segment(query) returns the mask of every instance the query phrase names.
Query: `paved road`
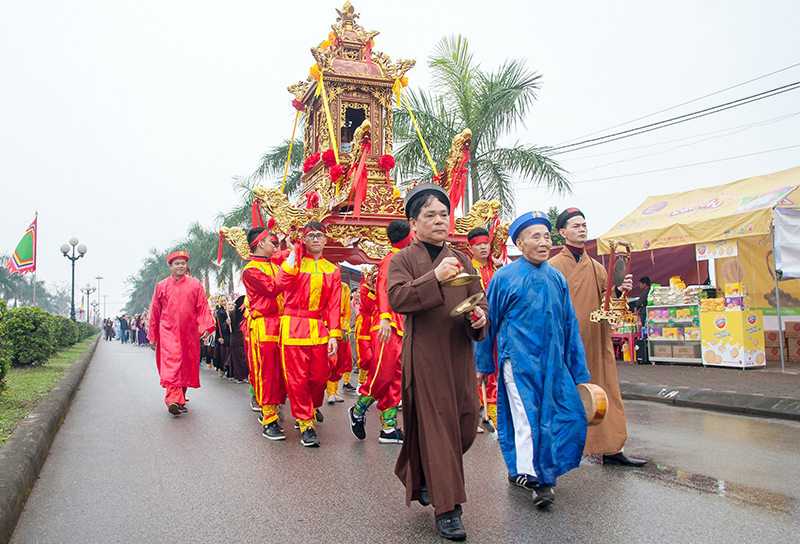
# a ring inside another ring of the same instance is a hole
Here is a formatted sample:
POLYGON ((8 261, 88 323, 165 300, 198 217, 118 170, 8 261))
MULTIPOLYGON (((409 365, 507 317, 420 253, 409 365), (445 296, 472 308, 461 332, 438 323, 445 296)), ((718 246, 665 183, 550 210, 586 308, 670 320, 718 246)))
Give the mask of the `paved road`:
MULTIPOLYGON (((378 413, 368 413, 368 440, 358 443, 347 429, 346 404, 323 408, 327 420, 319 428, 321 449, 304 449, 287 419, 286 442, 270 442, 260 437, 260 427, 248 406, 248 386, 219 379, 213 371, 201 370, 202 389, 190 391, 189 413, 174 419, 166 410, 150 350, 101 341, 14 533, 12 543, 297 542, 443 542, 435 532, 431 508, 403 505, 403 488, 392 473, 398 446, 377 444, 378 413)), ((800 532, 800 423, 760 419, 640 402, 629 402, 629 453, 655 460, 647 470, 604 467, 592 458, 560 480, 551 512, 537 512, 527 491, 509 486, 497 444, 490 433, 479 435, 465 459, 468 496, 464 519, 470 542, 787 542, 797 543, 800 532)))

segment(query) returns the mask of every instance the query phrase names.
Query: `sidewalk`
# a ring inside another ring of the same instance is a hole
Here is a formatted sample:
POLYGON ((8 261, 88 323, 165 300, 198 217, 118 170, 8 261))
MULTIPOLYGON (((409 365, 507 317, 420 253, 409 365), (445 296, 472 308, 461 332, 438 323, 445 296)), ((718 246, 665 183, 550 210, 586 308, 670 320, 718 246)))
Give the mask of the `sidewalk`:
POLYGON ((691 365, 649 364, 639 364, 617 361, 617 371, 623 398, 629 400, 643 400, 661 402, 690 407, 800 421, 800 362, 786 362, 786 373, 782 373, 780 362, 769 361, 766 368, 758 369, 711 368, 691 365))

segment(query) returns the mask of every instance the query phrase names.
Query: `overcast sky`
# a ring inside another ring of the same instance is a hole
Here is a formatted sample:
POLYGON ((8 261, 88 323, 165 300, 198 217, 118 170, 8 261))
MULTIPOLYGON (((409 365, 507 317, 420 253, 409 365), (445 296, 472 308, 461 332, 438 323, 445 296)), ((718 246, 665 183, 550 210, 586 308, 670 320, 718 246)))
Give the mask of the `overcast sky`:
MULTIPOLYGON (((313 60, 308 49, 325 39, 343 2, 203 1, 6 1, 0 11, 0 176, 5 204, 0 219, 0 252, 12 251, 37 211, 39 215, 39 278, 50 284, 69 280, 70 264, 58 250, 72 235, 88 246, 88 255, 76 264, 76 286, 102 275, 101 293, 108 295, 108 315, 118 313, 127 300, 125 278, 137 271, 149 248, 164 248, 195 220, 211 227, 217 213, 235 204, 231 176, 252 173, 262 152, 290 136, 294 114, 286 87, 306 77, 313 60)), ((430 76, 425 61, 443 35, 464 34, 483 69, 494 70, 507 58, 520 58, 543 76, 544 85, 524 127, 509 140, 553 147, 800 63, 800 1, 538 1, 385 2, 355 0, 362 26, 380 31, 375 48, 394 58, 413 58, 419 62, 409 74, 411 87, 426 87, 430 76)), ((719 184, 800 165, 800 147, 696 166, 631 176, 636 174, 800 145, 800 90, 644 135, 559 156, 574 183, 574 195, 559 199, 540 189, 519 185, 517 211, 575 204, 585 211, 593 238, 604 233, 648 196, 719 184)), ((609 131, 613 132, 709 107, 800 80, 800 66, 609 131)))

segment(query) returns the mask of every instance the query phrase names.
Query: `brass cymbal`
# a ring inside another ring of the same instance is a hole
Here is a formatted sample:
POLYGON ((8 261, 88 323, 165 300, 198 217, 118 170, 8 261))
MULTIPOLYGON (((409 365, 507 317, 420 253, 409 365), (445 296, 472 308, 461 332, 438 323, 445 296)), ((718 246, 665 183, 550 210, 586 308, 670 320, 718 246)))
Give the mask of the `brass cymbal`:
POLYGON ((466 313, 472 310, 477 306, 478 302, 484 298, 484 292, 479 292, 469 297, 460 303, 451 311, 449 315, 453 317, 466 313))
POLYGON ((480 275, 471 275, 464 272, 458 274, 441 282, 441 287, 458 287, 470 284, 476 281, 480 281, 480 275))

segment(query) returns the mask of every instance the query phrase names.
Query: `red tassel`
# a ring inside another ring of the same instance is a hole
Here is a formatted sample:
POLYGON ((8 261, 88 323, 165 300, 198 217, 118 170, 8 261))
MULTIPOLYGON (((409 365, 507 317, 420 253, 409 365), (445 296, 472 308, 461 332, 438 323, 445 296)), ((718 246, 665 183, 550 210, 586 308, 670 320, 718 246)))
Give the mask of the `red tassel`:
POLYGON ((450 221, 450 232, 454 232, 454 213, 463 198, 467 180, 467 175, 466 163, 469 161, 470 155, 469 151, 466 151, 463 159, 459 167, 452 172, 451 186, 449 196, 451 202, 450 221))
POLYGON ((269 218, 267 225, 267 230, 271 231, 272 232, 275 226, 275 219, 272 217, 269 218))
POLYGON ((356 169, 353 181, 353 187, 355 191, 354 198, 355 203, 354 205, 353 216, 359 219, 361 211, 361 205, 366 197, 367 187, 367 182, 368 174, 365 165, 368 156, 371 150, 371 143, 367 142, 362 145, 362 154, 356 169))
POLYGON ((251 228, 262 227, 263 229, 264 225, 263 218, 261 214, 261 211, 258 200, 254 200, 251 209, 251 228))
POLYGON ((220 232, 219 236, 218 257, 218 264, 220 264, 222 259, 223 247, 224 237, 221 231, 220 232))

